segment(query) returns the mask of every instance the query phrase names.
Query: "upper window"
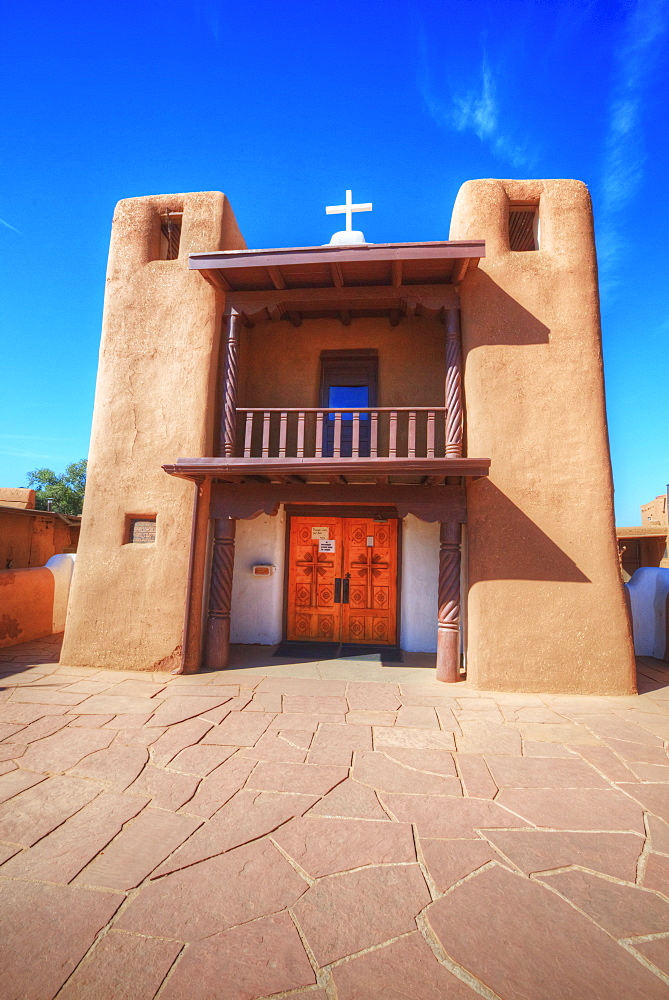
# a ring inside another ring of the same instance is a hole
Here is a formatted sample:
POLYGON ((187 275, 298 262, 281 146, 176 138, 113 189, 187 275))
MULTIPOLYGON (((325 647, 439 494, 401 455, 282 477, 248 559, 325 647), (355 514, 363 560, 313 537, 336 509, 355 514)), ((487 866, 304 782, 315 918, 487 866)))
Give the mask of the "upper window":
POLYGON ((511 202, 509 208, 509 245, 511 251, 533 251, 540 249, 539 212, 539 203, 517 203, 511 202))
POLYGON ((182 212, 166 212, 161 217, 161 246, 160 259, 165 260, 176 260, 179 255, 182 221, 182 212))

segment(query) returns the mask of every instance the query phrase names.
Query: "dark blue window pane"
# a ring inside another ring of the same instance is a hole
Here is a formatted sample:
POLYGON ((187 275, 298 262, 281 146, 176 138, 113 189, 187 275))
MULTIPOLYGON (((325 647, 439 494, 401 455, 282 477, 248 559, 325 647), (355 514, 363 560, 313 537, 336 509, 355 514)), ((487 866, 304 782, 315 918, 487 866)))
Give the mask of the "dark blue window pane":
MULTIPOLYGON (((344 407, 353 408, 357 407, 365 408, 369 406, 369 386, 330 386, 328 396, 328 408, 344 407)), ((352 414, 342 414, 342 420, 352 420, 352 414)), ((366 419, 367 415, 361 413, 361 419, 366 419)))

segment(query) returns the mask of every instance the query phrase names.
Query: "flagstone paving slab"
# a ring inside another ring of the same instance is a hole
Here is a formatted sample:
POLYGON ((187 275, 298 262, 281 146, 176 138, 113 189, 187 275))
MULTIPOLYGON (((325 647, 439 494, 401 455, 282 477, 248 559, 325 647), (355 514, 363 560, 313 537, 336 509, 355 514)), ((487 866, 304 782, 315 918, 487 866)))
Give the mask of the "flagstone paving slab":
POLYGON ((316 983, 315 975, 295 926, 287 913, 265 917, 218 934, 206 940, 195 942, 185 951, 161 996, 161 1000, 209 1000, 213 997, 220 997, 226 1000, 252 1000, 316 983))
POLYGON ((618 787, 636 800, 647 810, 665 821, 669 821, 669 774, 666 782, 656 782, 618 783, 618 787))
POLYGON ((316 802, 316 796, 253 791, 248 789, 242 789, 220 808, 210 821, 196 833, 169 859, 154 873, 157 877, 228 851, 272 832, 289 820, 306 812, 316 802))
POLYGON ((350 682, 346 690, 346 696, 350 710, 363 710, 396 712, 400 707, 399 690, 396 684, 370 683, 360 683, 350 682))
POLYGON ((651 853, 648 857, 643 878, 643 886, 649 888, 661 893, 669 900, 669 858, 662 855, 651 853))
POLYGON ((0 879, 0 997, 27 1000, 51 1000, 86 953, 101 929, 107 924, 123 901, 122 896, 70 887, 0 879))
POLYGON ((535 826, 566 830, 610 830, 644 832, 643 811, 640 806, 621 791, 613 789, 605 790, 597 788, 570 788, 567 795, 558 797, 554 789, 536 788, 502 788, 495 802, 509 809, 535 826))
POLYGON ((299 764, 268 762, 258 762, 246 782, 245 787, 262 791, 295 792, 317 795, 324 795, 348 777, 348 768, 344 767, 310 764, 299 764))
POLYGON ((0 869, 0 873, 5 876, 43 881, 68 883, 118 834, 125 823, 140 812, 148 800, 112 793, 104 792, 60 826, 32 847, 11 859, 0 869))
POLYGON ((452 733, 447 732, 399 727, 387 728, 374 726, 373 731, 373 737, 374 749, 383 749, 387 747, 401 747, 431 750, 455 750, 455 738, 452 733))
POLYGON ((115 743, 105 749, 95 751, 84 758, 68 772, 76 776, 87 777, 101 781, 120 791, 125 790, 139 775, 149 759, 149 753, 147 748, 142 746, 126 746, 115 743))
POLYGON ((202 780, 195 794, 183 807, 181 811, 206 819, 212 817, 242 786, 255 765, 255 761, 237 757, 233 758, 217 768, 202 780))
POLYGON ((622 885, 589 873, 574 870, 541 877, 541 881, 556 890, 617 939, 665 932, 669 934, 669 903, 650 892, 636 886, 622 885))
POLYGON ((311 814, 333 817, 366 819, 371 820, 387 820, 388 816, 381 806, 374 790, 351 779, 346 779, 320 800, 311 810, 311 814))
POLYGON ((143 770, 139 776, 127 789, 129 795, 149 796, 154 806, 173 811, 177 810, 192 798, 201 780, 198 776, 165 770, 148 764, 143 770))
POLYGON ((101 938, 77 968, 59 995, 59 1000, 134 1000, 152 1000, 182 948, 182 943, 112 931, 101 938))
POLYGON ((142 811, 132 822, 128 823, 106 848, 77 876, 76 883, 119 890, 129 890, 135 888, 184 842, 203 822, 195 817, 148 808, 142 811))
POLYGON ((653 852, 669 855, 669 824, 650 814, 649 813, 646 817, 653 852))
POLYGON ((81 809, 101 791, 103 786, 89 780, 67 776, 53 776, 22 792, 0 805, 0 840, 31 846, 81 809))
POLYGON ((311 814, 292 820, 272 834, 272 839, 309 875, 314 878, 364 866, 416 861, 415 845, 411 826, 407 824, 341 819, 321 818, 311 814))
POLYGON ((659 764, 667 764, 669 760, 666 749, 659 746, 650 746, 617 739, 606 738, 603 742, 626 762, 643 762, 659 764))
POLYGON ((493 866, 464 882, 428 907, 426 919, 447 955, 506 1000, 525 1000, 530 997, 545 1000, 572 1000, 576 997, 586 997, 590 1000, 606 1000, 623 996, 628 1000, 659 1000, 666 997, 667 986, 644 968, 609 936, 567 903, 535 881, 528 880, 499 866, 493 866), (505 947, 490 947, 490 942, 503 940, 505 947))
POLYGON ((478 994, 441 965, 419 933, 413 932, 386 946, 367 953, 335 967, 332 974, 337 991, 338 1000, 424 1000, 473 1000, 478 994))
POLYGON ((35 773, 21 770, 16 770, 7 775, 0 776, 0 803, 4 802, 25 790, 45 780, 45 775, 35 773))
POLYGON ((378 793, 382 803, 399 822, 415 823, 420 837, 447 839, 463 838, 468 839, 476 837, 476 829, 487 829, 517 827, 519 823, 519 818, 495 802, 484 799, 461 798, 441 796, 437 798, 429 795, 397 794, 378 793))
POLYGON ((300 877, 269 840, 263 839, 194 865, 148 884, 129 903, 115 923, 116 929, 185 941, 194 941, 205 938, 239 924, 274 913, 293 905, 308 888, 307 882, 300 877))
POLYGON ((384 747, 382 752, 388 757, 408 767, 418 770, 441 775, 457 777, 453 756, 450 752, 442 750, 419 749, 402 747, 384 747))
POLYGON ((244 746, 254 746, 272 721, 272 715, 268 713, 249 713, 235 712, 229 714, 222 723, 213 727, 207 734, 203 741, 205 743, 239 747, 244 746))
POLYGON ((226 696, 218 697, 195 697, 191 696, 185 697, 168 695, 157 709, 153 716, 152 723, 158 726, 168 726, 206 713, 222 705, 229 700, 226 696))
POLYGON ((427 869, 438 891, 442 893, 447 891, 450 887, 484 865, 494 861, 505 862, 486 840, 442 840, 420 838, 420 847, 427 869))
POLYGON ((175 770, 185 773, 198 775, 204 777, 224 762, 237 751, 234 747, 226 747, 215 745, 196 745, 184 749, 174 758, 167 765, 170 770, 175 770))
POLYGON ((115 736, 108 731, 73 729, 67 728, 59 731, 48 737, 35 741, 21 759, 21 767, 28 770, 55 773, 67 771, 92 752, 109 747, 115 736))
POLYGON ((485 838, 525 874, 545 872, 571 865, 575 865, 630 882, 635 882, 638 862, 644 843, 643 837, 632 833, 557 832, 540 830, 524 831, 486 830, 485 838))
POLYGON ((154 764, 158 766, 165 766, 185 748, 199 743, 206 734, 213 728, 214 724, 195 719, 169 726, 152 745, 151 758, 154 764))
POLYGON ((634 949, 664 973, 669 975, 669 936, 646 942, 634 944, 634 949))
MULTIPOLYGON (((601 746, 578 746, 573 749, 584 759, 611 781, 627 781, 634 780, 634 775, 615 752, 607 747, 601 746)), ((669 781, 669 771, 666 777, 669 781)), ((669 758, 666 763, 669 765, 669 758)))
POLYGON ((80 701, 77 707, 77 714, 145 714, 155 712, 162 700, 160 697, 132 696, 116 695, 107 693, 100 695, 95 695, 85 700, 80 701))
POLYGON ((383 792, 413 793, 431 795, 444 795, 455 796, 463 794, 460 781, 455 777, 432 774, 408 767, 380 752, 362 752, 355 753, 355 760, 351 775, 357 781, 383 792))
MULTIPOLYGON (((457 755, 458 767, 464 790, 467 796, 478 798, 494 799, 498 792, 498 788, 492 776, 486 759, 479 755, 461 753, 457 755)), ((516 758, 505 757, 499 760, 516 760, 516 758)))
POLYGON ((297 922, 320 965, 326 965, 415 929, 415 917, 430 901, 429 891, 418 864, 373 867, 322 878, 297 901, 293 908, 297 922))
POLYGON ((488 754, 485 761, 498 787, 535 788, 610 788, 609 783, 592 767, 582 760, 547 759, 520 757, 497 757, 488 754))

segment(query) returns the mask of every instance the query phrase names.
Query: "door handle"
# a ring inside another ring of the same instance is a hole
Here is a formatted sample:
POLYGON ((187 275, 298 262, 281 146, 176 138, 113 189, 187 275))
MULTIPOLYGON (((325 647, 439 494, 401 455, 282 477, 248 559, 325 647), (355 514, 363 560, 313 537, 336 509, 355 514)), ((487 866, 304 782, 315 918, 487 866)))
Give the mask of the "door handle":
POLYGON ((349 578, 350 574, 347 574, 343 581, 342 596, 341 603, 345 604, 349 604, 349 587, 350 583, 349 578))
POLYGON ((334 603, 341 603, 342 582, 341 578, 335 578, 334 585, 334 603))

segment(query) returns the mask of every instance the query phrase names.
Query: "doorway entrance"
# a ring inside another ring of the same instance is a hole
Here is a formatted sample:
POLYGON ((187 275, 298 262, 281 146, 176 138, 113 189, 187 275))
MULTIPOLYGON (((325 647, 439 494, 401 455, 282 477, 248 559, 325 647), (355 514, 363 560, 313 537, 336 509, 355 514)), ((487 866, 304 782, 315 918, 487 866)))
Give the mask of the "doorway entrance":
POLYGON ((295 640, 394 646, 397 641, 397 519, 376 520, 372 514, 368 517, 315 516, 292 516, 289 536, 286 639, 295 640))

